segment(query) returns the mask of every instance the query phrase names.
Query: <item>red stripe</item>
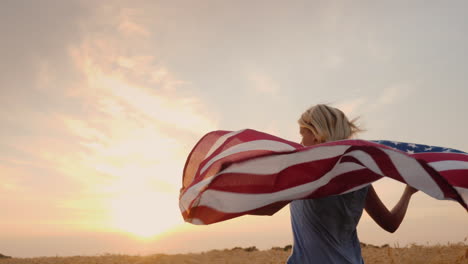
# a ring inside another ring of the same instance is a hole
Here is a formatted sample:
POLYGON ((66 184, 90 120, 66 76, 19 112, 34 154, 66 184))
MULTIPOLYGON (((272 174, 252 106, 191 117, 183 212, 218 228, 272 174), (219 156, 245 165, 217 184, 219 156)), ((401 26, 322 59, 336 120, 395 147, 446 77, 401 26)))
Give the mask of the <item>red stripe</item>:
MULTIPOLYGON (((318 189, 313 193, 311 195, 303 197, 302 199, 317 198, 340 193, 361 185, 380 179, 380 176, 367 169, 343 174, 333 180, 328 184, 318 189), (351 177, 353 178, 353 182, 348 184, 345 189, 341 182, 345 181, 351 177)), ((185 219, 194 218, 199 218, 206 224, 222 221, 246 214, 257 215, 272 215, 289 203, 291 201, 279 201, 260 208, 236 213, 227 213, 213 209, 213 208, 205 206, 198 206, 193 208, 188 215, 187 210, 183 214, 185 219)))
MULTIPOLYGON (((219 175, 210 185, 211 189, 244 193, 264 193, 275 192, 311 182, 317 180, 334 167, 337 162, 342 156, 338 156, 332 158, 319 160, 293 165, 284 169, 279 174, 260 175, 256 174, 234 173, 228 173, 219 175), (279 177, 282 175, 287 175, 284 177, 279 177)), ((345 153, 358 150, 365 152, 371 156, 382 171, 384 175, 393 178, 398 181, 405 182, 391 161, 387 154, 378 148, 366 146, 351 146, 345 153)), ((217 169, 221 169, 221 163, 226 161, 223 159, 217 162, 219 166, 212 166, 209 175, 213 175, 219 172, 217 169)), ((343 158, 342 162, 349 162, 353 160, 362 165, 357 159, 348 156, 343 158)), ((249 153, 242 152, 235 155, 239 157, 246 156, 250 157, 249 153)), ((237 157, 230 161, 223 164, 228 164, 235 161, 237 157)), ((268 154, 272 152, 264 152, 268 154)), ((238 161, 237 164, 242 163, 238 161)))
POLYGON ((449 160, 462 161, 468 162, 468 155, 464 154, 456 153, 417 153, 409 155, 411 156, 418 159, 424 160, 427 162, 433 162, 449 160))
POLYGON ((447 181, 447 180, 442 177, 441 176, 436 170, 423 161, 418 161, 421 165, 432 178, 443 192, 445 197, 453 199, 457 201, 465 207, 465 209, 468 209, 467 205, 465 204, 463 200, 458 193, 447 181))
POLYGON ((219 146, 217 150, 204 160, 199 166, 202 167, 210 160, 222 152, 236 145, 248 142, 260 140, 269 140, 284 143, 292 147, 297 149, 302 147, 300 144, 289 141, 264 133, 253 130, 248 129, 234 136, 227 139, 224 143, 219 146))
POLYGON ((362 163, 356 158, 352 156, 342 156, 341 161, 339 162, 343 163, 347 162, 359 164, 359 165, 364 166, 364 164, 362 163))
POLYGON ((320 178, 331 169, 336 164, 340 157, 339 155, 338 157, 298 164, 290 166, 278 173, 265 175, 241 173, 225 173, 217 176, 210 184, 209 188, 214 190, 235 192, 242 193, 268 193, 275 192, 312 182, 320 178))
MULTIPOLYGON (((303 147, 299 144, 289 141, 264 133, 253 130, 248 129, 234 136, 229 138, 222 144, 207 158, 200 162, 199 167, 200 169, 204 167, 208 162, 224 151, 230 148, 243 143, 259 140, 270 140, 284 143, 294 148, 299 148, 303 147)), ((272 153, 280 153, 282 152, 267 151, 259 149, 261 150, 256 150, 246 151, 229 156, 217 161, 218 162, 224 163, 224 159, 228 159, 229 162, 237 162, 256 157, 260 157, 272 153)), ((194 178, 194 181, 200 181, 207 177, 207 175, 205 172, 200 176, 200 170, 198 170, 194 178)), ((290 151, 286 151, 289 153, 290 151)))
POLYGON ((349 148, 346 153, 358 150, 362 151, 370 155, 384 175, 392 178, 401 182, 405 182, 403 178, 399 173, 397 169, 393 163, 391 159, 384 151, 379 148, 370 146, 366 146, 354 146, 349 148))
MULTIPOLYGON (((337 156, 337 157, 293 165, 284 169, 280 173, 276 174, 261 175, 257 174, 235 173, 227 173, 217 176, 210 184, 209 188, 214 190, 235 192, 244 193, 268 193, 275 192, 312 182, 320 178, 334 167, 341 157, 341 162, 355 162, 362 166, 363 164, 353 157, 349 156, 337 156)), ((369 154, 374 160, 385 176, 392 178, 401 182, 405 183, 404 179, 400 175, 388 156, 382 151, 373 147, 363 146, 355 146, 348 149, 345 153, 358 150, 369 154)), ((222 163, 229 164, 232 162, 221 159, 217 164, 212 166, 208 175, 213 175, 221 171, 222 163)), ((237 156, 243 156, 242 153, 238 153, 237 156)), ((269 155, 272 152, 264 152, 269 155)), ((233 160, 237 160, 236 156, 233 160)))
POLYGON ((230 133, 230 131, 215 131, 205 135, 205 136, 200 139, 190 153, 188 157, 184 166, 183 175, 183 189, 186 189, 193 185, 194 180, 196 174, 199 169, 199 166, 205 156, 208 152, 211 147, 217 140, 217 139, 223 135, 230 133))
POLYGON ((202 180, 210 177, 216 174, 226 168, 233 163, 238 163, 246 159, 253 158, 257 158, 263 156, 269 156, 277 152, 265 150, 253 150, 251 151, 246 151, 238 153, 233 154, 222 158, 214 162, 201 174, 199 173, 204 166, 200 166, 197 175, 198 175, 195 181, 198 182, 202 180))
POLYGON ((321 187, 311 194, 305 197, 309 199, 314 198, 318 198, 327 196, 334 195, 345 192, 356 187, 369 183, 373 182, 383 177, 379 175, 366 168, 363 169, 346 173, 340 175, 331 180, 329 183, 321 187), (350 180, 352 177, 352 181, 350 180))
POLYGON ((210 224, 234 218, 243 215, 247 214, 256 215, 272 215, 287 205, 291 201, 280 201, 257 209, 238 213, 227 213, 219 211, 209 207, 203 206, 199 206, 194 208, 189 214, 184 214, 186 215, 185 220, 196 218, 202 220, 204 224, 210 224))
POLYGON ((468 184, 467 170, 449 170, 445 171, 439 172, 450 184, 454 186, 467 188, 468 184))
POLYGON ((284 143, 290 145, 291 147, 298 148, 303 148, 302 144, 297 143, 287 140, 265 133, 250 129, 248 129, 238 137, 236 135, 236 138, 240 140, 245 142, 259 140, 270 140, 284 143))
MULTIPOLYGON (((336 141, 304 148, 299 144, 257 131, 248 129, 224 141, 210 156, 205 159, 206 154, 220 137, 231 131, 216 131, 208 134, 200 140, 191 152, 184 167, 183 184, 181 195, 190 187, 204 179, 212 176, 233 164, 237 164, 266 156, 279 155, 285 155, 325 146, 350 146, 344 154, 357 150, 367 153, 375 162, 385 176, 404 182, 397 169, 398 164, 394 164, 391 159, 383 150, 388 149, 413 158, 416 166, 422 166, 441 189, 446 198, 457 200, 466 208, 468 208, 453 186, 468 188, 467 170, 451 170, 439 172, 426 163, 449 160, 468 162, 468 155, 457 153, 423 153, 409 154, 390 147, 367 141, 359 140, 348 140, 336 141), (213 158, 223 151, 239 144, 254 140, 271 140, 284 143, 294 147, 295 151, 279 152, 260 150, 247 151, 231 155, 214 162, 207 171, 200 175, 200 170, 213 158)), ((353 157, 340 155, 332 158, 307 162, 290 166, 275 174, 266 175, 235 173, 222 174, 215 178, 207 188, 222 191, 257 194, 264 193, 272 193, 315 181, 319 179, 333 168, 338 163, 351 162, 364 166, 361 162, 353 157)), ((229 214, 203 206, 197 207, 199 199, 207 189, 205 187, 191 203, 187 211, 182 213, 185 219, 194 218, 199 218, 207 224, 225 220, 245 214, 273 214, 290 201, 282 201, 245 212, 229 214)), ((377 180, 382 177, 367 168, 345 173, 336 176, 323 186, 307 197, 321 197, 341 193, 370 182, 377 180)))

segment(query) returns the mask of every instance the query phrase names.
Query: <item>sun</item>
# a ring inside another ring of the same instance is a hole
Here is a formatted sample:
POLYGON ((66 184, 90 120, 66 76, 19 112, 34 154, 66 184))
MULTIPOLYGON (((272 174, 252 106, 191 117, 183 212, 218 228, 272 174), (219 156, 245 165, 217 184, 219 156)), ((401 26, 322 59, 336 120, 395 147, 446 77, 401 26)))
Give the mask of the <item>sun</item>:
POLYGON ((146 192, 148 193, 130 194, 122 195, 112 200, 111 211, 111 228, 117 231, 127 233, 138 238, 145 239, 150 239, 175 227, 183 223, 179 216, 177 205, 170 202, 171 198, 164 194, 153 192, 146 192))

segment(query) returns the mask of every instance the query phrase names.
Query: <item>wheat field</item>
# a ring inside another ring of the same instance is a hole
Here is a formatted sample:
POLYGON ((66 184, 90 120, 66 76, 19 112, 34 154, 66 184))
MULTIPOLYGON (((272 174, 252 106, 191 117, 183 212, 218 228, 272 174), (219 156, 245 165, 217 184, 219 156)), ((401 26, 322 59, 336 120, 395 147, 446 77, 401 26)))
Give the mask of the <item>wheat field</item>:
MULTIPOLYGON (((233 249, 217 250, 194 254, 179 254, 171 255, 159 254, 144 256, 114 255, 88 256, 58 257, 18 258, 4 258, 0 259, 0 264, 91 264, 188 264, 242 264, 246 263, 263 264, 279 264, 285 262, 290 253, 290 245, 283 248, 277 247, 267 250, 258 250, 254 247, 244 248, 237 247, 233 249)), ((403 248, 383 246, 385 247, 379 247, 363 244, 362 249, 363 257, 366 264, 458 264, 468 264, 468 245, 461 243, 457 244, 434 246, 423 246, 413 245, 403 248)))

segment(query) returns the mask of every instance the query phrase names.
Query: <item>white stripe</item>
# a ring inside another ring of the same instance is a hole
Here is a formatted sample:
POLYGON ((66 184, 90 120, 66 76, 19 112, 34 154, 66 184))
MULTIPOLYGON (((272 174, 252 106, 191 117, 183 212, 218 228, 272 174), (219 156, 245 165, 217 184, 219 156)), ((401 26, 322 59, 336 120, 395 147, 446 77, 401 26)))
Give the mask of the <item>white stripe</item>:
POLYGON ((225 173, 242 173, 262 175, 273 174, 278 173, 288 167, 298 164, 335 157, 343 154, 345 150, 349 148, 349 146, 324 146, 303 151, 281 155, 269 156, 259 158, 241 163, 234 164, 221 172, 218 175, 225 173))
MULTIPOLYGON (((188 189, 180 199, 179 205, 182 211, 185 211, 190 205, 193 199, 195 199, 198 194, 218 175, 207 178, 197 183, 188 189)), ((260 145, 265 144, 266 147, 271 145, 270 149, 280 150, 281 148, 284 150, 292 150, 296 149, 284 143, 278 142, 273 142, 275 141, 270 142, 267 140, 259 140, 262 141, 257 143, 250 146, 247 144, 238 144, 241 145, 245 145, 240 147, 240 149, 249 150, 250 147, 259 147, 255 145, 260 145)), ((209 163, 202 169, 202 173, 207 169, 210 164, 209 163)), ((213 159, 214 160, 223 153, 220 154, 213 159)), ((226 154, 226 156, 236 152, 230 153, 226 154)), ((268 147, 263 148, 268 150, 268 147)), ((234 148, 233 146, 230 150, 234 148)), ((222 152, 224 153, 228 151, 222 152)), ((218 157, 221 158, 223 157, 218 157)))
POLYGON ((211 177, 203 180, 190 187, 183 195, 179 200, 179 206, 182 212, 187 210, 190 206, 191 202, 195 199, 200 192, 204 190, 204 189, 214 178, 215 177, 211 177))
POLYGON ((464 161, 448 160, 444 160, 446 161, 440 161, 427 163, 435 169, 439 171, 455 170, 459 170, 468 169, 468 162, 464 161))
MULTIPOLYGON (((256 159, 252 162, 246 162, 238 164, 234 164, 228 168, 214 176, 203 180, 188 189, 180 199, 180 205, 181 209, 187 209, 193 200, 213 179, 225 173, 248 173, 260 175, 267 174, 275 174, 290 166, 306 162, 334 157, 340 155, 346 151, 350 146, 325 146, 312 149, 305 151, 275 156, 269 156, 256 159)), ((376 173, 380 175, 383 175, 374 160, 366 153, 358 150, 345 154, 354 157, 367 166, 376 173)))
MULTIPOLYGON (((361 150, 355 150, 350 152, 342 156, 351 156, 355 158, 359 161, 364 165, 362 168, 366 167, 375 173, 380 175, 383 176, 383 173, 375 161, 372 157, 372 156, 365 152, 361 150)), ((339 194, 344 194, 352 192, 368 186, 371 183, 367 183, 355 187, 345 191, 339 194)))
POLYGON ((365 187, 371 184, 372 183, 367 183, 360 185, 350 189, 341 193, 340 194, 340 195, 343 194, 349 193, 360 189, 365 187))
POLYGON ((233 165, 219 173, 203 180, 194 185, 187 190, 180 199, 179 206, 184 211, 189 208, 190 204, 205 187, 215 178, 224 173, 250 173, 259 175, 264 174, 272 174, 277 173, 286 168, 293 165, 311 161, 315 159, 323 159, 337 156, 342 154, 349 146, 327 146, 312 149, 305 151, 283 155, 262 157, 254 160, 254 162, 246 162, 233 165))
MULTIPOLYGON (((210 190, 206 190, 202 195, 198 205, 211 207, 216 210, 228 213, 239 213, 259 208, 278 201, 299 199, 308 196, 319 188, 329 183, 329 181, 338 175, 363 168, 361 165, 349 162, 337 164, 335 168, 316 181, 273 193, 261 194, 247 194, 210 190)), ((254 160, 232 165, 228 169, 198 183, 190 188, 181 199, 181 203, 187 208, 192 201, 214 178, 224 173, 248 173, 260 175, 265 174, 275 174, 292 165, 339 156, 350 146, 324 146, 300 152, 259 158, 254 160)), ((394 150, 381 149, 388 155, 400 174, 407 183, 437 199, 444 199, 444 194, 432 178, 417 161, 394 150)), ((354 151, 346 154, 354 157, 370 169, 383 176, 381 171, 370 155, 361 151, 354 151)), ((446 161, 429 163, 439 171, 450 169, 454 166, 458 168, 466 168, 466 162, 446 161)), ((468 198, 468 188, 455 187, 467 204, 468 198)), ((368 183, 349 190, 344 193, 363 187, 368 183)))
POLYGON ((189 222, 195 225, 205 225, 205 224, 201 219, 197 218, 191 218, 193 219, 188 219, 188 223, 189 222))
POLYGON ((272 193, 258 194, 248 194, 229 192, 214 190, 208 190, 204 192, 199 202, 198 206, 206 206, 216 210, 228 213, 236 213, 243 212, 259 208, 278 201, 292 200, 299 199, 308 196, 319 188, 329 183, 335 177, 348 172, 361 169, 364 167, 358 164, 346 162, 338 164, 334 169, 327 173, 322 177, 313 182, 308 183, 272 193))
MULTIPOLYGON (((273 193, 261 194, 247 194, 208 190, 202 195, 199 205, 207 206, 219 211, 230 213, 236 213, 248 211, 259 208, 278 201, 291 200, 299 199, 308 196, 319 188, 329 183, 332 179, 338 175, 363 168, 360 164, 348 162, 338 164, 335 168, 316 181, 273 193)), ((383 150, 387 153, 402 177, 407 183, 437 199, 444 199, 444 195, 432 178, 420 165, 417 161, 398 152, 387 149, 383 150)), ((365 157, 367 153, 359 153, 359 151, 354 151, 346 155, 358 157, 360 161, 367 166, 371 163, 369 158, 365 157)), ((468 198, 468 190, 460 187, 456 187, 465 202, 468 198)), ((346 191, 342 193, 350 192, 362 188, 372 182, 369 182, 346 191)), ((377 165, 374 169, 378 168, 377 165)))
POLYGON ((372 157, 372 156, 365 152, 360 150, 355 150, 350 152, 343 156, 351 156, 355 158, 363 164, 363 165, 379 175, 383 175, 383 173, 372 157))
POLYGON ((220 153, 214 157, 201 169, 200 173, 203 174, 214 162, 227 156, 242 152, 256 150, 274 151, 278 152, 289 151, 295 150, 296 148, 282 142, 275 141, 269 140, 256 140, 236 145, 220 153))
POLYGON ((432 178, 419 163, 413 158, 407 156, 396 151, 387 149, 381 149, 387 154, 406 183, 416 188, 437 199, 444 199, 444 194, 437 184, 432 178))
POLYGON ((468 205, 468 189, 466 188, 461 187, 453 186, 455 190, 459 193, 463 200, 466 205, 468 205))
MULTIPOLYGON (((214 179, 210 177, 199 182, 189 188, 179 200, 179 206, 182 212, 189 208, 190 204, 195 197, 214 179)), ((204 158, 205 159, 209 156, 220 146, 229 138, 238 134, 246 130, 247 129, 242 129, 244 130, 234 131, 226 134, 218 138, 218 139, 213 145, 208 152, 204 158)))
POLYGON ((220 146, 229 138, 238 134, 246 130, 247 129, 242 129, 244 130, 235 131, 228 133, 218 138, 218 139, 213 145, 208 152, 204 158, 205 159, 208 157, 220 146))

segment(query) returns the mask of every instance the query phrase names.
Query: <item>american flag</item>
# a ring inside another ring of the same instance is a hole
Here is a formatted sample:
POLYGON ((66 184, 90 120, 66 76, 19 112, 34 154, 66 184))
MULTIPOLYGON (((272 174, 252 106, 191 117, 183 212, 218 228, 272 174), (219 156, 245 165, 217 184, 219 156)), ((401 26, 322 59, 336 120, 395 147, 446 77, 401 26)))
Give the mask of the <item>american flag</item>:
POLYGON ((454 149, 384 140, 369 141, 356 139, 335 141, 308 147, 265 133, 249 129, 237 131, 216 131, 206 134, 195 146, 187 159, 183 174, 183 185, 180 193, 179 206, 185 221, 195 224, 211 224, 247 214, 260 215, 272 215, 293 200, 316 198, 347 193, 364 187, 385 176, 409 185, 437 199, 458 201, 466 210, 468 202, 468 154, 454 149))

